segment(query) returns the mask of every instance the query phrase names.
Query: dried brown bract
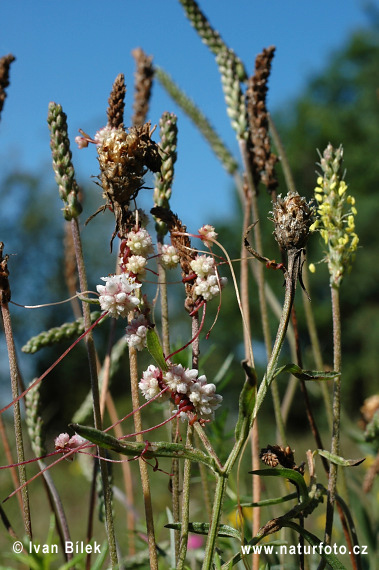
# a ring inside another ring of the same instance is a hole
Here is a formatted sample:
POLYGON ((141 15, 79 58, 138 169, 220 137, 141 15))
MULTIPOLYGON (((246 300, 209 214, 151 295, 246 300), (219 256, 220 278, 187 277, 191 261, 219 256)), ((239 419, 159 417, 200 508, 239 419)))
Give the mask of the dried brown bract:
POLYGON ((132 119, 133 125, 138 126, 143 125, 147 116, 151 92, 154 73, 154 69, 152 63, 152 56, 148 56, 141 48, 137 48, 131 52, 136 62, 135 83, 135 89, 133 109, 134 113, 132 119))
POLYGON ((109 105, 107 111, 108 122, 108 126, 114 128, 118 128, 123 126, 124 110, 125 105, 124 101, 126 92, 126 88, 123 74, 119 74, 116 78, 113 85, 108 102, 109 105))
POLYGON ((0 115, 6 98, 6 89, 9 85, 9 72, 11 63, 16 59, 12 54, 8 54, 0 59, 0 115))
POLYGON ((107 201, 106 205, 100 209, 104 210, 107 206, 113 211, 116 219, 116 227, 112 239, 112 241, 118 231, 120 238, 125 238, 130 228, 128 211, 130 201, 136 197, 139 191, 143 186, 143 177, 148 169, 154 172, 160 171, 161 159, 158 145, 151 139, 152 131, 150 121, 141 126, 131 127, 127 130, 121 127, 115 128, 107 127, 98 133, 98 158, 101 172, 100 177, 104 197, 107 201))
POLYGON ((261 52, 256 58, 254 75, 249 78, 246 94, 247 109, 250 125, 251 145, 254 181, 256 185, 261 181, 266 185, 268 192, 272 192, 276 190, 278 183, 275 171, 275 164, 278 159, 271 151, 271 146, 269 132, 268 113, 266 107, 266 97, 268 89, 268 80, 271 68, 271 64, 276 47, 272 46, 261 52))

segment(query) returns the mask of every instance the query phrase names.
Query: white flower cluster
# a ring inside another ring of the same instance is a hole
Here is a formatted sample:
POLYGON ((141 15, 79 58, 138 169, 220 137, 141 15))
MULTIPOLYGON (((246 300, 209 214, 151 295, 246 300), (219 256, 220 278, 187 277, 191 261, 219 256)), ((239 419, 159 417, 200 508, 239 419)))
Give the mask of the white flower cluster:
MULTIPOLYGON (((181 364, 170 367, 170 371, 163 373, 156 367, 151 364, 144 373, 139 385, 142 392, 146 399, 150 399, 158 394, 161 390, 159 385, 158 378, 162 378, 164 384, 168 386, 172 394, 178 394, 181 396, 185 406, 190 405, 193 407, 193 413, 200 419, 209 421, 214 419, 214 411, 221 405, 222 399, 221 395, 216 394, 216 387, 213 383, 208 383, 205 375, 198 376, 198 370, 194 369, 185 369, 181 364)), ((186 412, 183 412, 179 415, 184 419, 188 417, 186 412)), ((178 412, 181 408, 181 404, 178 405, 178 412)))
POLYGON ((130 249, 133 254, 138 255, 145 257, 149 254, 153 252, 152 238, 145 228, 141 228, 137 231, 132 230, 128 233, 127 238, 126 244, 130 249))
POLYGON ((145 267, 147 263, 147 259, 141 255, 132 255, 127 258, 127 262, 125 266, 126 270, 140 278, 144 276, 146 272, 145 267))
POLYGON ((179 256, 177 251, 175 247, 171 245, 165 244, 162 247, 160 262, 162 266, 166 269, 174 269, 178 265, 179 261, 179 256))
POLYGON ((87 440, 80 436, 76 434, 70 438, 69 434, 65 433, 61 433, 60 435, 55 438, 54 442, 56 451, 62 451, 67 452, 77 448, 87 442, 87 440))
POLYGON ((207 241, 207 237, 209 239, 216 239, 218 234, 215 232, 215 228, 212 226, 208 224, 207 224, 203 226, 198 230, 200 236, 206 246, 210 247, 210 246, 212 242, 207 241))
POLYGON ((160 369, 153 365, 149 365, 146 371, 143 372, 143 377, 139 383, 139 387, 144 397, 148 400, 158 395, 161 390, 159 384, 158 379, 163 377, 162 376, 160 369))
POLYGON ((97 290, 100 295, 99 300, 102 311, 107 311, 111 317, 117 318, 120 316, 126 318, 130 310, 134 309, 140 302, 139 298, 135 295, 136 289, 142 286, 140 283, 136 282, 134 277, 130 277, 128 274, 122 273, 124 274, 110 276, 100 278, 107 284, 103 285, 97 285, 97 290))
POLYGON ((139 316, 135 318, 130 322, 126 328, 126 340, 129 346, 134 348, 139 351, 143 350, 146 346, 146 339, 148 328, 148 322, 146 318, 142 313, 139 316))
POLYGON ((198 255, 191 263, 191 267, 197 276, 194 288, 194 293, 197 297, 202 296, 205 301, 209 301, 220 293, 220 285, 222 289, 226 284, 228 280, 224 277, 218 277, 216 271, 216 267, 214 258, 206 255, 198 255))

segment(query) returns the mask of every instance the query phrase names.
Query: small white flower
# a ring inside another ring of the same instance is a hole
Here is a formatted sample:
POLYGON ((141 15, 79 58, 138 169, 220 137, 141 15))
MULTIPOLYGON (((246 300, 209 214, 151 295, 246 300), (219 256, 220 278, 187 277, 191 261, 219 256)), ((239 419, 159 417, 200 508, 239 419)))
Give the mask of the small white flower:
POLYGON ((192 269, 200 278, 204 278, 210 275, 215 275, 215 263, 214 258, 209 256, 203 255, 197 255, 195 259, 191 261, 190 265, 192 269))
POLYGON ((153 252, 152 238, 145 228, 141 228, 137 231, 132 230, 128 233, 127 238, 127 245, 134 255, 141 255, 147 257, 149 253, 153 252))
POLYGON ((102 311, 108 311, 110 316, 117 318, 120 316, 125 318, 130 310, 134 309, 140 303, 140 299, 134 294, 136 289, 141 288, 141 284, 136 282, 134 277, 131 277, 127 274, 123 273, 123 274, 104 277, 100 278, 107 283, 104 285, 97 285, 97 290, 100 295, 99 300, 102 311))
POLYGON ((186 394, 188 390, 189 386, 197 377, 198 371, 194 369, 184 369, 182 365, 180 364, 171 367, 169 371, 165 374, 164 378, 166 383, 173 392, 177 392, 182 394, 186 394))
POLYGON ((116 129, 111 127, 107 125, 95 133, 94 140, 97 145, 102 145, 106 138, 110 139, 116 133, 116 129))
POLYGON ((176 267, 179 262, 179 256, 177 251, 175 247, 171 245, 165 244, 162 247, 162 251, 160 261, 161 265, 166 269, 172 269, 176 267))
POLYGON ((148 400, 159 394, 161 390, 159 384, 158 379, 161 378, 161 373, 160 369, 153 365, 149 365, 146 371, 143 372, 143 377, 139 383, 139 387, 144 397, 148 400))
POLYGON ((143 350, 146 346, 146 342, 147 330, 148 322, 144 315, 140 314, 137 318, 133 319, 126 328, 126 339, 129 346, 134 348, 139 351, 143 350))
POLYGON ((54 441, 56 451, 57 450, 64 449, 67 445, 70 439, 70 438, 69 434, 65 433, 61 433, 60 435, 56 437, 54 441))
POLYGON ((145 267, 147 263, 147 259, 144 257, 140 255, 131 255, 127 260, 125 267, 127 271, 139 277, 143 277, 146 272, 145 267))
POLYGON ((207 224, 203 226, 198 230, 199 234, 202 238, 202 240, 206 246, 210 247, 210 246, 212 242, 207 241, 207 238, 214 239, 216 239, 218 234, 215 232, 215 228, 212 226, 208 224, 207 224))
POLYGON ((197 297, 202 296, 205 301, 209 301, 220 293, 220 284, 222 289, 226 284, 228 279, 224 277, 220 277, 218 282, 217 276, 215 275, 208 275, 204 280, 198 277, 195 283, 194 292, 197 297))
POLYGON ((62 451, 67 452, 76 449, 88 441, 80 436, 76 434, 70 438, 67 433, 62 433, 56 438, 54 442, 56 451, 62 451))

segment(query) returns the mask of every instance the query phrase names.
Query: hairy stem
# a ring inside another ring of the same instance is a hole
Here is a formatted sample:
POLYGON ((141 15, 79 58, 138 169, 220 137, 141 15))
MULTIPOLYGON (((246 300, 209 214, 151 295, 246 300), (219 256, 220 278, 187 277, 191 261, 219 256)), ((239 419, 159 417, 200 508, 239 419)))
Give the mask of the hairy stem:
MULTIPOLYGON (((114 527, 112 508, 112 492, 109 481, 108 474, 108 468, 105 461, 100 461, 100 465, 103 488, 106 520, 106 528, 109 547, 109 551, 112 567, 116 567, 118 563, 114 527)), ((97 368, 96 359, 96 351, 92 333, 90 331, 85 337, 90 372, 91 386, 93 401, 94 424, 96 429, 101 430, 102 426, 97 368)), ((87 291, 88 287, 80 234, 79 226, 77 218, 71 219, 71 226, 77 263, 80 287, 81 291, 87 291)), ((91 325, 90 308, 88 303, 83 302, 82 306, 84 319, 85 328, 89 329, 91 325)), ((104 451, 98 447, 97 452, 100 458, 104 456, 104 451)))
MULTIPOLYGON (((9 361, 11 382, 12 398, 14 400, 18 398, 19 394, 20 375, 17 360, 12 330, 11 320, 8 303, 6 302, 1 304, 1 309, 3 321, 9 361)), ((25 465, 19 465, 18 469, 20 484, 24 486, 21 491, 24 526, 25 532, 29 539, 32 540, 32 533, 30 512, 28 488, 26 484, 27 480, 25 465)), ((16 401, 13 407, 14 413, 14 424, 17 455, 17 460, 19 464, 25 460, 23 442, 21 417, 19 401, 16 401)))
MULTIPOLYGON (((333 320, 333 358, 334 360, 333 367, 336 372, 341 371, 341 326, 340 315, 339 292, 339 288, 335 287, 331 287, 332 310, 333 320)), ((332 407, 333 413, 333 427, 331 449, 331 454, 339 455, 340 443, 340 411, 341 405, 340 401, 341 389, 341 376, 339 375, 333 380, 333 403, 332 407)), ((330 544, 332 534, 334 507, 336 490, 338 466, 331 462, 329 470, 328 492, 326 513, 325 540, 326 544, 330 544)))

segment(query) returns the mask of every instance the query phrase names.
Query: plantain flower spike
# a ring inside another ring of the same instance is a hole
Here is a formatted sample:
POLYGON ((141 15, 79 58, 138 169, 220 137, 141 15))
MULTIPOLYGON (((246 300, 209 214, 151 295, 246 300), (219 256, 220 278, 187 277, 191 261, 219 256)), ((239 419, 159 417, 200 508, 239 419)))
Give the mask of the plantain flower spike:
MULTIPOLYGON (((355 198, 347 193, 347 186, 342 168, 343 158, 343 149, 341 145, 336 149, 329 143, 322 156, 320 163, 322 174, 318 177, 315 192, 315 199, 317 203, 317 211, 318 217, 311 227, 311 231, 318 230, 326 247, 325 256, 323 260, 327 263, 330 276, 330 286, 338 288, 345 274, 350 271, 354 260, 359 241, 358 237, 355 231, 355 218, 357 211, 355 204, 355 198)), ((309 268, 314 270, 314 264, 309 268)))

